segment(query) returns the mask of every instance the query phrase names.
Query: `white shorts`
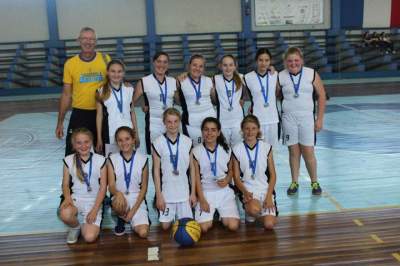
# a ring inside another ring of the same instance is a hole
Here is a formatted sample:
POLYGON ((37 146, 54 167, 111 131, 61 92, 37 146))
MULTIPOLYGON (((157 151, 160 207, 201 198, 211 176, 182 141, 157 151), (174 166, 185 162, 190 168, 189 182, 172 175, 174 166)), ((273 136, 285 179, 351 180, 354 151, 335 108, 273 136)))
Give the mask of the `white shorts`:
POLYGON ((201 144, 202 142, 202 137, 201 126, 194 126, 186 125, 186 128, 188 132, 189 136, 192 140, 193 141, 193 145, 201 144))
MULTIPOLYGON (((255 199, 259 201, 262 207, 261 213, 257 216, 260 217, 268 215, 277 216, 276 209, 276 204, 274 210, 266 209, 263 204, 265 200, 267 192, 252 192, 253 194, 253 199, 255 199)), ((273 195, 273 200, 275 205, 275 199, 273 195)))
POLYGON ((277 146, 279 142, 278 137, 278 123, 275 123, 271 124, 262 124, 261 126, 262 136, 262 140, 267 143, 275 147, 276 146, 277 146))
POLYGON ((240 124, 239 126, 227 128, 222 127, 222 132, 228 144, 232 146, 241 141, 242 141, 242 138, 240 124))
POLYGON ((314 118, 313 114, 299 115, 283 113, 282 117, 283 137, 283 143, 288 146, 294 145, 299 143, 305 146, 314 146, 315 144, 314 118))
POLYGON ((195 218, 197 222, 202 223, 212 221, 214 216, 215 211, 217 210, 221 218, 235 218, 239 219, 240 217, 233 190, 227 187, 214 191, 204 191, 204 195, 210 207, 210 212, 205 212, 200 209, 200 205, 198 202, 195 209, 195 218))
MULTIPOLYGON (((86 218, 88 214, 92 209, 95 203, 95 199, 74 197, 76 196, 72 195, 73 202, 74 206, 78 209, 78 219, 81 225, 82 224, 87 223, 86 218)), ((94 224, 100 227, 100 226, 102 219, 102 205, 97 213, 97 215, 94 224)))
POLYGON ((193 215, 189 200, 184 202, 172 203, 166 203, 165 212, 159 211, 159 222, 165 222, 163 223, 172 222, 176 219, 175 218, 179 219, 184 218, 193 218, 193 215))
MULTIPOLYGON (((133 227, 144 224, 147 225, 149 224, 148 212, 147 207, 144 201, 143 201, 130 222, 131 226, 133 227)), ((125 199, 127 202, 127 210, 131 209, 135 204, 137 200, 138 194, 136 193, 131 193, 127 195, 125 193, 124 195, 125 199)))

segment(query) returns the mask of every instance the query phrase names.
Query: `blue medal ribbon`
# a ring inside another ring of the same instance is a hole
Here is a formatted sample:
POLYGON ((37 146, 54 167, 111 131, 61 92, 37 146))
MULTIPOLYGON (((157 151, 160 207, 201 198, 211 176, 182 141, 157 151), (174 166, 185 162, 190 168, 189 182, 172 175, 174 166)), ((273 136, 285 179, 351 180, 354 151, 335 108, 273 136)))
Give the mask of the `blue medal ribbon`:
POLYGON ((165 84, 164 92, 162 86, 161 87, 162 83, 161 82, 161 85, 157 78, 153 75, 156 80, 160 90, 160 100, 163 104, 163 108, 166 108, 167 106, 167 93, 168 95, 167 80, 165 76, 164 80, 165 84))
POLYGON ((111 88, 112 86, 112 92, 115 99, 117 103, 118 108, 121 114, 123 111, 123 104, 122 87, 122 82, 119 87, 119 90, 115 89, 112 85, 111 88), (120 96, 120 99, 118 99, 116 92, 119 92, 120 96))
POLYGON ((299 95, 298 91, 299 93, 300 84, 302 76, 303 69, 301 67, 300 74, 297 85, 294 81, 293 76, 289 71, 289 75, 293 85, 295 94, 293 95, 296 97, 300 96, 299 95))
POLYGON ((205 148, 206 150, 207 156, 209 160, 210 164, 210 167, 212 172, 215 178, 217 175, 217 164, 216 166, 217 158, 217 153, 218 143, 217 143, 214 149, 214 161, 212 162, 211 158, 210 153, 207 148, 205 148))
POLYGON ((244 141, 244 144, 246 151, 247 156, 249 161, 249 165, 252 170, 252 176, 251 176, 254 180, 256 170, 258 153, 259 145, 259 141, 257 140, 256 146, 255 157, 253 161, 251 157, 249 150, 250 148, 244 141))
POLYGON ((126 167, 124 160, 125 161, 121 153, 122 159, 122 161, 124 169, 124 177, 126 186, 126 190, 125 194, 129 194, 129 186, 131 181, 132 171, 134 161, 136 152, 134 151, 133 151, 130 162, 129 171, 128 173, 126 167))
POLYGON ((79 155, 77 154, 74 156, 78 156, 77 165, 78 169, 82 170, 84 181, 87 187, 87 191, 89 192, 93 190, 92 189, 90 183, 91 176, 92 172, 92 154, 90 154, 89 163, 89 173, 84 172, 83 169, 81 159, 79 155))
POLYGON ((196 96, 196 104, 199 104, 200 103, 201 93, 201 76, 200 76, 198 84, 198 89, 195 82, 191 77, 189 74, 189 78, 192 86, 195 92, 196 96))
POLYGON ((166 139, 168 148, 169 150, 170 157, 170 161, 173 167, 173 173, 177 175, 179 174, 178 168, 179 150, 179 139, 180 135, 179 132, 177 137, 176 144, 176 154, 174 154, 172 153, 172 149, 170 143, 170 141, 166 135, 164 135, 166 139))
POLYGON ((226 93, 230 107, 229 106, 229 111, 232 111, 233 109, 233 101, 235 89, 235 83, 233 79, 232 82, 232 93, 229 93, 228 87, 224 78, 224 86, 225 84, 226 93))
POLYGON ((266 86, 263 85, 262 82, 260 75, 257 72, 256 74, 261 88, 261 92, 263 96, 264 100, 264 106, 266 107, 270 104, 268 103, 269 85, 269 76, 267 71, 266 76, 266 86))

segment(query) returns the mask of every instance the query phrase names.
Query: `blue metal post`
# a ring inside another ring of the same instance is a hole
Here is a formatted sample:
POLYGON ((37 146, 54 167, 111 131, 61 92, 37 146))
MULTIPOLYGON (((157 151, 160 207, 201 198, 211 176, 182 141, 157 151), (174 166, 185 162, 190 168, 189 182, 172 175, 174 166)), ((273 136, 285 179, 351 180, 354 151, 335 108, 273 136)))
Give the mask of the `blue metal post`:
POLYGON ((60 41, 58 27, 58 21, 56 4, 56 0, 46 0, 46 4, 48 23, 49 39, 46 44, 48 48, 63 48, 64 46, 64 42, 60 41))
MULTIPOLYGON (((149 62, 151 62, 154 55, 156 51, 157 36, 156 31, 155 10, 154 7, 154 0, 146 0, 146 14, 147 32, 146 41, 148 42, 149 46, 149 58, 150 56, 149 62)), ((152 68, 152 66, 149 67, 152 68)))

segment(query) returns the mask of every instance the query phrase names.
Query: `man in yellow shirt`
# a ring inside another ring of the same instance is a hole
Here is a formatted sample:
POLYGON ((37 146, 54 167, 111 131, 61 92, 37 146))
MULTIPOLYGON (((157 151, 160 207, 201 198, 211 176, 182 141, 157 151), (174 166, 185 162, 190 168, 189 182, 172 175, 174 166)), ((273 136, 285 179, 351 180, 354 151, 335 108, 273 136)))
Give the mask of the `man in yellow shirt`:
POLYGON ((74 56, 67 60, 64 66, 63 87, 63 91, 60 100, 57 126, 55 133, 60 140, 64 135, 63 128, 63 122, 67 111, 72 103, 72 111, 67 131, 65 155, 73 154, 71 142, 71 134, 74 129, 84 127, 88 129, 92 132, 94 139, 94 146, 96 142, 96 102, 95 95, 97 89, 101 87, 104 82, 106 75, 106 68, 107 64, 110 60, 110 56, 95 51, 97 38, 94 29, 87 27, 82 28, 78 39, 81 49, 80 54, 74 56))

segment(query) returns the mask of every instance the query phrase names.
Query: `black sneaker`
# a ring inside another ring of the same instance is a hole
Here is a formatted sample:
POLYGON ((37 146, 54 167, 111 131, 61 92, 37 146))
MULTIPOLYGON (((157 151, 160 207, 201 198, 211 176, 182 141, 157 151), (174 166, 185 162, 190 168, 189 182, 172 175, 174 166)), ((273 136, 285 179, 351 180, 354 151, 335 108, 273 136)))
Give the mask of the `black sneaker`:
POLYGON ((292 182, 287 190, 287 194, 290 195, 295 195, 297 193, 299 185, 297 182, 292 182))
POLYGON ((114 234, 118 236, 121 236, 125 234, 125 221, 119 217, 118 216, 117 224, 114 229, 114 234))
POLYGON ((312 193, 314 195, 321 195, 322 191, 322 189, 319 184, 318 182, 313 182, 311 183, 312 193))

